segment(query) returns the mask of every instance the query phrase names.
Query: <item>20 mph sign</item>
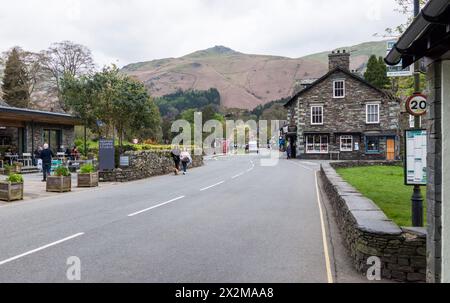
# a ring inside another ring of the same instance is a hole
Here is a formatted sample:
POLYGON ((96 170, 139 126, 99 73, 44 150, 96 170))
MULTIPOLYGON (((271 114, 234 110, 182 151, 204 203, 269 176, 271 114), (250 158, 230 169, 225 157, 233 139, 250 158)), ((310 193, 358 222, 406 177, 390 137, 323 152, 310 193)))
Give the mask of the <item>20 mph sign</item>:
POLYGON ((428 109, 427 97, 425 95, 421 94, 415 94, 409 98, 408 99, 406 103, 406 109, 411 115, 416 116, 420 116, 425 115, 428 109))

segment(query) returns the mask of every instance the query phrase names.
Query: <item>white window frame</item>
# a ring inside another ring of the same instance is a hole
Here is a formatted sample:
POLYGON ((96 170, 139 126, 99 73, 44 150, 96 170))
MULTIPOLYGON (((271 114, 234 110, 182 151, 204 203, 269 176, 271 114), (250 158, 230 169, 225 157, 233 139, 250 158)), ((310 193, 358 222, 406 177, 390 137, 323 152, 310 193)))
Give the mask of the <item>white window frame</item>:
POLYGON ((305 136, 306 148, 306 153, 309 154, 327 154, 329 153, 329 149, 330 139, 327 135, 307 135, 305 136), (317 137, 321 138, 319 139, 320 143, 315 143, 315 138, 317 137), (327 139, 327 143, 323 143, 322 138, 326 137, 327 139), (326 150, 321 149, 325 146, 326 146, 326 150), (309 147, 313 147, 311 151, 309 147), (312 142, 310 142, 311 137, 312 138, 312 142), (318 147, 318 149, 315 148, 318 147))
POLYGON ((337 80, 333 81, 333 98, 337 99, 341 99, 346 97, 346 84, 345 80, 341 79, 342 80, 337 80), (336 83, 339 83, 337 82, 342 82, 343 85, 342 90, 343 95, 341 96, 337 96, 336 93, 337 92, 336 83))
POLYGON ((323 125, 324 123, 324 110, 322 105, 314 105, 312 106, 311 107, 311 125, 323 125), (320 108, 321 112, 321 122, 319 123, 315 123, 314 120, 314 109, 316 108, 320 108))
POLYGON ((380 104, 376 103, 368 103, 370 104, 366 104, 366 124, 380 124, 380 104), (369 121, 369 107, 373 107, 371 106, 376 106, 377 108, 377 121, 369 121))
POLYGON ((354 140, 352 135, 341 135, 340 138, 340 151, 343 152, 352 152, 353 150, 353 148, 354 140), (343 140, 347 140, 350 139, 350 148, 343 148, 343 140))

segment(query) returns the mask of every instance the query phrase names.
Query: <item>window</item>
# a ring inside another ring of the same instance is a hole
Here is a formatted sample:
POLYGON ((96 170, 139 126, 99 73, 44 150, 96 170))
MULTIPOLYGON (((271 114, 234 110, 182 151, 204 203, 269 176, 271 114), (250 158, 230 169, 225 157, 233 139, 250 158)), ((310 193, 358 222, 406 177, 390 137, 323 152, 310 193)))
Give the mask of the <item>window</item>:
MULTIPOLYGON (((410 128, 415 128, 415 116, 411 115, 409 117, 409 124, 410 128)), ((418 117, 420 118, 420 126, 418 127, 422 127, 422 117, 418 117)))
POLYGON ((376 124, 380 123, 379 116, 379 108, 380 110, 379 104, 367 104, 366 107, 366 123, 369 124, 376 124))
POLYGON ((379 151, 379 137, 366 137, 366 152, 369 153, 378 153, 379 151))
POLYGON ((343 80, 338 80, 333 82, 333 97, 336 98, 344 98, 345 96, 345 81, 343 80))
POLYGON ((350 135, 340 136, 340 150, 343 152, 353 151, 353 136, 350 135))
POLYGON ((324 154, 328 153, 328 144, 329 140, 327 135, 308 135, 310 136, 306 136, 306 153, 311 153, 309 154, 318 153, 324 154))
POLYGON ((314 125, 323 125, 323 106, 312 106, 311 109, 311 124, 314 125))

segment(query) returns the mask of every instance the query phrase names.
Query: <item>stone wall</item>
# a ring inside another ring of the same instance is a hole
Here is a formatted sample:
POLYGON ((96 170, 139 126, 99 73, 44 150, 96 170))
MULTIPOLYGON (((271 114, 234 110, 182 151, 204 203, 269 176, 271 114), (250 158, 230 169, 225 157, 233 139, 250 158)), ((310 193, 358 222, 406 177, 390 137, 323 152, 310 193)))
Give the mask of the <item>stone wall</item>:
MULTIPOLYGON (((323 164, 321 170, 321 177, 324 185, 324 189, 332 205, 338 225, 346 246, 350 253, 355 268, 364 275, 372 265, 367 264, 369 258, 374 256, 379 257, 382 263, 382 277, 403 282, 424 282, 426 278, 426 230, 421 228, 401 228, 387 218, 385 214, 371 200, 364 197, 354 188, 344 181, 332 166, 347 167, 351 165, 356 167, 358 161, 346 163, 323 164)), ((380 162, 370 162, 366 165, 380 165, 380 162)), ((385 165, 392 165, 390 162, 385 165)))
MULTIPOLYGON (((174 164, 170 152, 166 151, 161 152, 151 151, 130 151, 125 153, 125 155, 130 156, 130 166, 127 168, 119 168, 109 172, 100 172, 99 177, 101 182, 128 182, 147 178, 155 176, 165 175, 173 172, 174 164)), ((190 167, 199 167, 203 165, 203 156, 198 156, 192 155, 193 161, 190 167)))

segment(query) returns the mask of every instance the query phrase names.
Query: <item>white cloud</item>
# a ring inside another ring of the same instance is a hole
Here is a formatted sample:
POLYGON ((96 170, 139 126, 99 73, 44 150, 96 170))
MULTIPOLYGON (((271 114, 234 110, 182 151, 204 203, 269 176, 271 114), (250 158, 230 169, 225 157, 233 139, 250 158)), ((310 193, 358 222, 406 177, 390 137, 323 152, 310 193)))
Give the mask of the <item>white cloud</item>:
POLYGON ((177 57, 201 49, 217 45, 225 45, 241 52, 267 54, 298 57, 314 52, 322 51, 375 39, 371 36, 377 32, 383 32, 385 28, 402 23, 405 18, 394 11, 395 4, 393 0, 214 0, 41 0, 0 0, 0 50, 5 50, 16 45, 35 51, 46 48, 54 41, 71 40, 85 45, 92 49, 97 61, 101 64, 113 62, 122 66, 128 63, 167 57, 177 57))

